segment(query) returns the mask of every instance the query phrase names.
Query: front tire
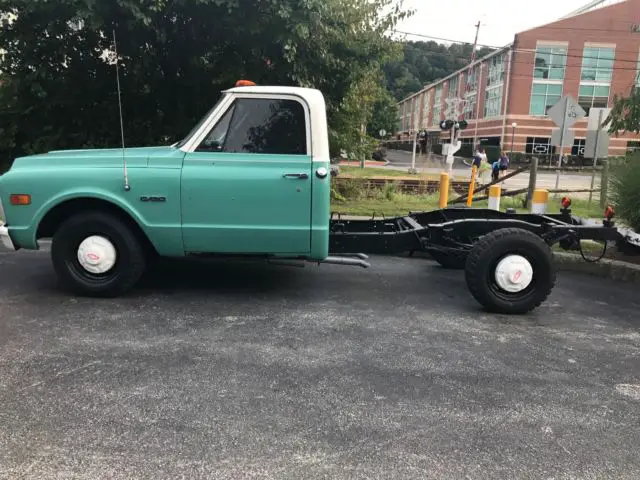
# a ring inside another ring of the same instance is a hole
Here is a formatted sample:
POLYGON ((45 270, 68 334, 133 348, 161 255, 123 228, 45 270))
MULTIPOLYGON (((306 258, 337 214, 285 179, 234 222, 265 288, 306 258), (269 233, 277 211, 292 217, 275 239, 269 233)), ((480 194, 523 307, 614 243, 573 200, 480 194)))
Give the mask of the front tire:
POLYGON ((524 314, 536 308, 545 301, 555 285, 556 273, 551 249, 540 237, 526 230, 515 228, 506 228, 494 231, 482 237, 468 255, 465 268, 466 283, 474 298, 490 312, 512 314, 524 314))
POLYGON ((82 295, 102 297, 111 297, 121 295, 133 287, 144 273, 145 267, 145 254, 141 244, 130 227, 117 216, 107 213, 94 211, 75 214, 61 225, 54 234, 51 250, 53 266, 63 286, 67 289, 82 295))

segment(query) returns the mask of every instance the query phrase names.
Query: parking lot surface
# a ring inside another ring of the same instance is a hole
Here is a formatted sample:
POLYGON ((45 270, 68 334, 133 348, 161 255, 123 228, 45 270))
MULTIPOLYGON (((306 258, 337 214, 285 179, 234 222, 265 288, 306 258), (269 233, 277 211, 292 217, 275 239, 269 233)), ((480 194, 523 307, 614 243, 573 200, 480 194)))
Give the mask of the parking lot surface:
POLYGON ((169 262, 127 297, 107 301, 69 296, 58 289, 47 251, 10 253, 0 250, 0 478, 125 478, 423 479, 428 478, 483 479, 626 479, 640 478, 640 297, 636 287, 563 272, 552 296, 541 308, 526 317, 485 314, 467 291, 462 273, 443 270, 428 260, 396 257, 372 257, 372 269, 309 265, 304 268, 245 262, 169 262))

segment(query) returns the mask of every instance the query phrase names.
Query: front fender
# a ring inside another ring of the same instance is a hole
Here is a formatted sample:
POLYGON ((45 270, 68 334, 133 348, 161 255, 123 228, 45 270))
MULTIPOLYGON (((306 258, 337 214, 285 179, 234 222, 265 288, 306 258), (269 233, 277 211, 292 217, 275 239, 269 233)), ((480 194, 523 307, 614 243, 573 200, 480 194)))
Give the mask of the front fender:
MULTIPOLYGON (((120 208, 132 218, 149 237, 149 225, 145 220, 129 201, 125 201, 121 196, 117 196, 105 189, 93 189, 89 190, 77 188, 79 189, 71 189, 57 193, 41 204, 33 214, 31 220, 28 224, 11 224, 11 235, 23 248, 30 249, 37 249, 37 234, 38 228, 46 215, 55 208, 67 201, 84 198, 105 201, 120 208)), ((130 192, 124 194, 129 196, 130 192)))

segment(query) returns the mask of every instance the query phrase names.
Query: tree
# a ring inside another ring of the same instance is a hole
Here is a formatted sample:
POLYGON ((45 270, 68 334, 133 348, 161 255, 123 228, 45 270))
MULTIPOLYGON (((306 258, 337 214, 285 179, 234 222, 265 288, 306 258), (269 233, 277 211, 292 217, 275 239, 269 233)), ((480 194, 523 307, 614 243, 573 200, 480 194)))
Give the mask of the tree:
POLYGON ((392 0, 261 0, 39 0, 0 0, 0 43, 6 52, 0 59, 2 82, 0 93, 0 160, 51 149, 117 145, 120 141, 115 69, 104 61, 103 51, 112 48, 112 30, 116 31, 120 63, 126 145, 170 143, 182 137, 219 97, 221 91, 232 86, 238 78, 248 78, 260 84, 294 85, 319 88, 325 95, 331 122, 337 116, 343 99, 371 68, 392 58, 395 44, 385 34, 406 13, 392 0))
POLYGON ((605 122, 609 127, 609 132, 617 135, 620 132, 629 132, 640 133, 640 88, 634 87, 627 97, 617 95, 614 97, 613 106, 609 116, 605 122))
MULTIPOLYGON (((387 63, 384 67, 387 86, 394 97, 399 101, 420 90, 427 84, 444 77, 468 65, 472 51, 472 44, 454 44, 447 46, 433 41, 425 42, 409 42, 403 44, 403 58, 387 63)), ((476 57, 480 58, 492 52, 492 49, 482 47, 478 51, 476 57)))
MULTIPOLYGON (((611 175, 611 199, 618 215, 625 223, 638 232, 640 231, 640 156, 637 152, 613 164, 611 175)), ((622 132, 629 132, 640 133, 640 88, 633 87, 628 97, 619 96, 615 97, 610 115, 604 123, 609 126, 609 132, 616 135, 622 132)))
POLYGON ((392 134, 397 131, 398 121, 398 107, 396 102, 392 95, 386 89, 382 89, 379 96, 373 104, 371 119, 367 126, 367 131, 370 136, 379 137, 380 130, 385 130, 388 134, 392 134))

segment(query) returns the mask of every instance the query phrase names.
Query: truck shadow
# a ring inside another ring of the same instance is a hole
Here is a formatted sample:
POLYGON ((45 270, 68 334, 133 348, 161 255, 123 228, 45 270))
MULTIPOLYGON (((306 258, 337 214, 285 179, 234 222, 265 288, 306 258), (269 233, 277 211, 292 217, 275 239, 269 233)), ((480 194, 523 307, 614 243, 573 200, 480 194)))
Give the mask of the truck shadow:
POLYGON ((149 268, 135 289, 135 293, 182 291, 196 291, 209 290, 235 292, 259 291, 263 292, 281 290, 295 285, 302 267, 274 264, 269 263, 265 260, 241 259, 163 259, 149 268))

